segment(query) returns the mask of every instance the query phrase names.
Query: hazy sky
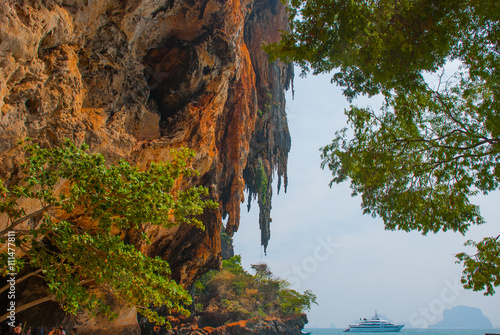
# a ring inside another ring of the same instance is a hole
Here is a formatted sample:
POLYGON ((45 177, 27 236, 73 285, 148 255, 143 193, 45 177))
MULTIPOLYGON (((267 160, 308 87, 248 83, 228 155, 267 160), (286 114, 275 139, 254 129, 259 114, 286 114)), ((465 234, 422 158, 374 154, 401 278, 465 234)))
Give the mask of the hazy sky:
MULTIPOLYGON (((288 118, 292 139, 292 148, 289 156, 288 171, 289 179, 288 192, 273 196, 271 235, 267 255, 263 255, 258 227, 258 209, 255 203, 250 213, 246 213, 246 204, 242 205, 241 225, 234 238, 235 252, 242 255, 243 265, 250 270, 250 264, 266 262, 277 276, 288 279, 297 291, 312 290, 317 296, 319 306, 314 306, 308 314, 310 327, 328 327, 332 324, 341 329, 361 317, 372 317, 375 309, 395 322, 405 322, 408 327, 424 328, 441 320, 443 310, 462 305, 480 308, 496 327, 500 327, 500 292, 492 297, 484 297, 481 293, 464 290, 459 283, 463 266, 455 263, 454 254, 466 250, 462 243, 469 239, 481 240, 483 236, 497 236, 500 232, 497 216, 500 194, 494 194, 478 200, 488 224, 472 228, 466 236, 451 232, 423 236, 416 232, 384 231, 382 221, 360 213, 360 197, 352 198, 348 182, 328 188, 331 172, 320 170, 320 148, 334 139, 334 132, 345 125, 344 108, 349 107, 339 88, 331 84, 328 75, 295 79, 295 100, 289 92, 287 99, 288 118)), ((361 105, 377 105, 376 101, 357 101, 361 105)))

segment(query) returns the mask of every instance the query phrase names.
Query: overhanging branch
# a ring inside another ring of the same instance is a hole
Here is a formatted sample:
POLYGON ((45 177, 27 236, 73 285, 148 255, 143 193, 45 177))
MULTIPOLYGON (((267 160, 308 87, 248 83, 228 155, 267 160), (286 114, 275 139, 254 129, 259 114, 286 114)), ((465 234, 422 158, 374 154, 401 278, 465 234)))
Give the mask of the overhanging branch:
MULTIPOLYGON (((38 269, 38 270, 31 272, 20 278, 15 281, 15 284, 17 284, 28 278, 37 274, 41 272, 42 270, 43 269, 38 269)), ((8 284, 4 286, 4 287, 0 289, 0 294, 6 290, 10 287, 10 284, 8 284)))
POLYGON ((25 221, 38 216, 52 208, 55 205, 51 204, 50 204, 40 209, 15 221, 9 226, 0 232, 0 238, 1 238, 5 237, 8 232, 11 231, 17 226, 25 221))
MULTIPOLYGON (((18 313, 45 302, 54 300, 55 296, 56 295, 51 295, 36 300, 18 307, 16 307, 15 312, 18 313)), ((10 312, 0 316, 0 323, 6 320, 10 314, 10 312)))

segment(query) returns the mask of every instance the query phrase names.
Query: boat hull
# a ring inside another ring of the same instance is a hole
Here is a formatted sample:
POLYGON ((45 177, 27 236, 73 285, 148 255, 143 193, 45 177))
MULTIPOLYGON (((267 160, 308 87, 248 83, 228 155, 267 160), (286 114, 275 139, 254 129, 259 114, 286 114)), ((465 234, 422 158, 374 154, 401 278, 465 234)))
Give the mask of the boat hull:
POLYGON ((393 326, 372 327, 370 327, 350 326, 350 327, 344 330, 344 332, 364 332, 362 333, 369 332, 398 332, 405 326, 403 325, 395 325, 393 326))

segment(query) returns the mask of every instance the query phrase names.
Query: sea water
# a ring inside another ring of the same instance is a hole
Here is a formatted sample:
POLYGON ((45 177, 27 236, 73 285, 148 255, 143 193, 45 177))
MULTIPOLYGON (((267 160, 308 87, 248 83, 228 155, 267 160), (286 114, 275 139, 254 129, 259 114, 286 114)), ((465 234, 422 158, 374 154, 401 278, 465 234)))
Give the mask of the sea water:
MULTIPOLYGON (((475 335, 496 334, 500 334, 500 329, 431 329, 429 328, 425 329, 421 329, 403 328, 400 332, 392 333, 380 333, 378 334, 387 335, 393 334, 396 335, 475 335)), ((344 329, 332 328, 305 328, 303 331, 304 333, 311 332, 311 335, 335 335, 358 334, 362 335, 364 333, 355 333, 343 332, 344 329)), ((371 332, 367 332, 366 335, 375 335, 376 333, 371 332)))

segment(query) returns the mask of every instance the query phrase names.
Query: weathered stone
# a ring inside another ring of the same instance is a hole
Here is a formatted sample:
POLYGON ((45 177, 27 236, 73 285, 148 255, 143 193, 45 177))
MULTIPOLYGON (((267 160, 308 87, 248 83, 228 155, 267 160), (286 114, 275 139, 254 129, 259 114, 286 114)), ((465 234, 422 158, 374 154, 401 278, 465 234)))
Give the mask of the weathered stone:
POLYGON ((229 323, 221 326, 215 327, 206 326, 201 328, 196 324, 182 324, 178 325, 171 330, 165 333, 169 335, 186 335, 190 334, 211 335, 271 335, 275 334, 286 335, 300 335, 304 326, 308 321, 306 314, 299 314, 287 318, 269 317, 261 319, 254 318, 252 319, 229 323))
MULTIPOLYGON (((92 151, 101 153, 112 162, 123 158, 140 167, 145 167, 149 162, 168 159, 172 148, 188 147, 197 153, 194 163, 201 175, 192 182, 209 187, 211 197, 220 204, 220 209, 208 211, 201 217, 206 227, 205 232, 189 226, 179 226, 168 230, 152 227, 148 232, 153 243, 148 246, 137 243, 138 247, 150 256, 159 255, 170 262, 175 279, 187 287, 206 270, 219 267, 221 254, 220 234, 223 217, 228 217, 226 231, 231 235, 238 229, 241 205, 246 187, 251 201, 258 194, 261 213, 262 244, 266 247, 270 236, 270 217, 273 171, 286 182, 286 166, 290 143, 285 111, 284 88, 288 88, 293 76, 292 67, 281 63, 270 64, 261 47, 262 43, 277 41, 280 30, 287 29, 285 9, 278 0, 185 1, 165 0, 7 0, 0 3, 0 177, 10 183, 15 181, 23 154, 16 141, 29 136, 44 146, 55 145, 68 138, 79 144, 86 142, 92 151), (264 190, 256 184, 256 174, 261 163, 268 182, 264 190)), ((80 317, 61 321, 68 325, 79 324, 80 333, 126 334, 139 331, 134 310, 116 304, 122 319, 112 322, 80 317)), ((134 242, 134 231, 128 231, 127 237, 134 242)))

